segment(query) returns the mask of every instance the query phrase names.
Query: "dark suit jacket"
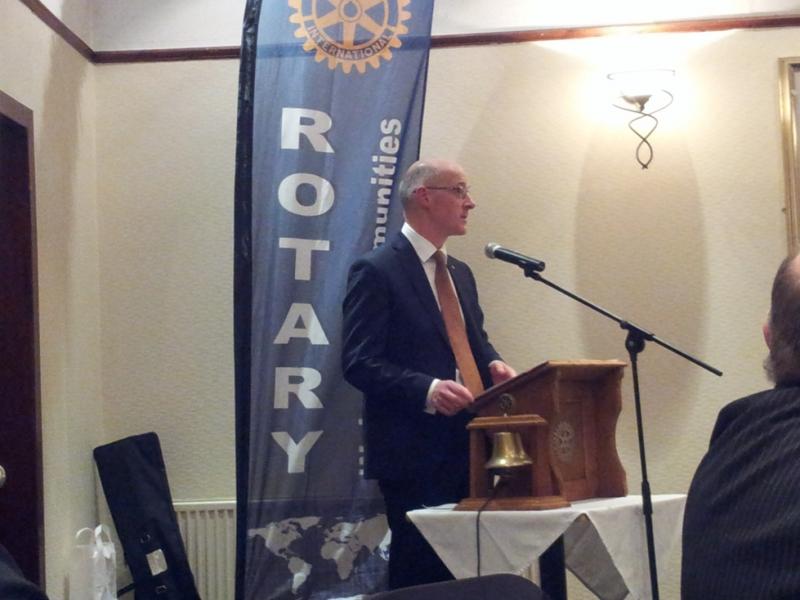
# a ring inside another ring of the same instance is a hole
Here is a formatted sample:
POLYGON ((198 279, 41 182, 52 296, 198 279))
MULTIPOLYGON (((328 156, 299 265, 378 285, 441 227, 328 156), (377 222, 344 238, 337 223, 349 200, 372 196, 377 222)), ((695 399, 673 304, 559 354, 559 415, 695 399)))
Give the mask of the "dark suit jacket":
MULTIPOLYGON (((401 480, 430 476, 456 468, 462 476, 468 466, 468 438, 465 427, 471 416, 464 411, 453 418, 424 412, 427 393, 433 378, 452 379, 457 367, 450 347, 443 320, 424 270, 410 242, 400 233, 388 242, 355 262, 351 268, 343 308, 343 369, 346 380, 364 393, 365 476, 372 479, 401 480)), ((448 266, 460 300, 471 347, 485 386, 491 383, 488 364, 500 357, 487 339, 473 275, 465 263, 448 256, 448 266)))
POLYGON ((800 387, 780 387, 735 401, 721 411, 713 432, 709 450, 699 466, 689 491, 684 521, 683 541, 682 596, 684 600, 800 599, 800 387))
POLYGON ((0 544, 0 599, 5 600, 47 600, 47 596, 31 582, 26 579, 23 575, 17 564, 2 544, 0 544))

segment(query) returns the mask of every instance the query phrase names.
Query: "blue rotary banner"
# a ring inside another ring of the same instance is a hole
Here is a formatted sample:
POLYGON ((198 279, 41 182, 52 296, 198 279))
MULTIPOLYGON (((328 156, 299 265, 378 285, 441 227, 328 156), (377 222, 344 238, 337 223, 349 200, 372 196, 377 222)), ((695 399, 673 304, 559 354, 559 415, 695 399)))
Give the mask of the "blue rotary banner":
POLYGON ((361 397, 344 380, 340 368, 341 306, 349 265, 360 255, 379 244, 402 224, 402 208, 394 193, 402 173, 418 156, 429 48, 433 0, 299 0, 262 2, 249 0, 245 14, 240 81, 235 220, 235 308, 237 479, 237 600, 292 598, 338 598, 376 591, 384 587, 389 536, 378 488, 362 479, 361 397))

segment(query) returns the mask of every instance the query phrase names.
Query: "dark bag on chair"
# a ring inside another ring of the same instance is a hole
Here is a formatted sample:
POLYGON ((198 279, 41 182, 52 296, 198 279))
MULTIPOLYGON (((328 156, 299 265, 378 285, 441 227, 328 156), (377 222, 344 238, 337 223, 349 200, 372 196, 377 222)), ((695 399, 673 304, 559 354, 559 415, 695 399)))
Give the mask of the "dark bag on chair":
POLYGON ((129 437, 94 449, 94 455, 103 489, 133 580, 136 600, 199 600, 198 594, 176 518, 158 437, 153 432, 129 437))

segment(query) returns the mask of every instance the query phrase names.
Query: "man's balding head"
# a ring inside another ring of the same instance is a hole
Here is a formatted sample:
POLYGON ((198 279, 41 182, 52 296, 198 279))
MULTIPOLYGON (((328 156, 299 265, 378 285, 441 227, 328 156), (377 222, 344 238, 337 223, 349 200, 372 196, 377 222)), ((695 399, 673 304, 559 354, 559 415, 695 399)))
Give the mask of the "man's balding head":
POLYGON ((800 383, 800 254, 795 254, 783 260, 777 272, 773 283, 769 321, 765 327, 765 337, 770 350, 765 367, 770 378, 777 384, 800 383))
POLYGON ((476 206, 470 194, 466 173, 461 166, 452 161, 444 159, 427 159, 418 161, 411 166, 401 179, 399 193, 403 205, 406 222, 420 235, 440 249, 450 235, 465 235, 467 230, 468 214, 476 206))
POLYGON ((419 160, 411 165, 401 179, 398 190, 400 198, 404 208, 408 209, 409 204, 413 199, 415 191, 432 181, 440 174, 447 171, 461 171, 461 167, 455 162, 443 159, 434 158, 430 159, 419 160))

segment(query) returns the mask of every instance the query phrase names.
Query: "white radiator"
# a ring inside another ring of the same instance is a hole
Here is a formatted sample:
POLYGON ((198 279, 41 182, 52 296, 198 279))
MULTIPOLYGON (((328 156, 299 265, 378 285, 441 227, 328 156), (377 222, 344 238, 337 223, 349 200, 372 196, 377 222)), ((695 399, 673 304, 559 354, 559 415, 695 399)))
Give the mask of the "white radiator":
POLYGON ((224 500, 220 501, 176 501, 174 505, 181 534, 184 542, 189 563, 193 573, 199 594, 202 600, 233 600, 235 585, 235 551, 236 545, 235 500, 224 500))

